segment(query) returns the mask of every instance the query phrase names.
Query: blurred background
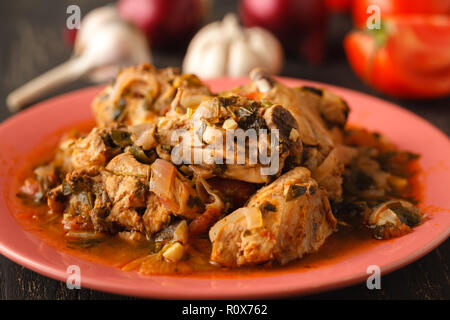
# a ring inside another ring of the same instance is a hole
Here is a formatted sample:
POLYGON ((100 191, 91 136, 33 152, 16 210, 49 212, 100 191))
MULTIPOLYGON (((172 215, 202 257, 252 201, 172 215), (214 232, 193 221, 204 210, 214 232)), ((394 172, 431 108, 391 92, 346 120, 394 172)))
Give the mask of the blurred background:
MULTIPOLYGON (((90 62, 106 68, 91 70, 69 77, 65 75, 66 84, 32 99, 37 101, 59 94, 91 85, 97 81, 104 81, 111 77, 111 62, 124 63, 150 57, 156 67, 174 66, 188 72, 195 71, 205 78, 224 75, 233 76, 244 75, 257 64, 279 75, 323 82, 357 90, 397 103, 428 120, 448 135, 450 131, 450 0, 177 0, 37 0, 0 1, 0 38, 2 42, 0 52, 0 121, 12 116, 6 104, 8 94, 25 83, 74 57, 94 57, 90 62), (66 12, 70 5, 77 5, 81 10, 82 28, 77 31, 68 29, 66 23, 75 11, 66 12), (112 21, 120 21, 120 28, 106 30, 104 25, 112 21), (377 9, 367 12, 371 4, 377 4, 381 15, 381 22, 376 19, 377 9), (106 5, 113 5, 115 9, 111 10, 90 11, 106 5), (109 40, 118 42, 109 47, 101 41, 109 40), (122 55, 110 55, 116 47, 122 55), (370 25, 379 27, 372 30, 367 29, 367 19, 370 25), (146 44, 138 47, 137 42, 146 44)), ((448 272, 449 246, 448 241, 420 260, 383 278, 383 290, 368 291, 364 284, 316 296, 326 298, 449 298, 448 272)), ((0 256, 0 298, 106 298, 114 296, 85 289, 79 291, 68 291, 63 284, 40 276, 0 256)), ((16 98, 12 104, 20 102, 26 107, 30 103, 16 98)))
MULTIPOLYGON (((102 28, 101 23, 105 20, 123 19, 135 25, 150 43, 148 51, 157 67, 177 66, 188 72, 195 71, 203 77, 246 74, 252 66, 250 60, 279 75, 319 81, 346 87, 388 99, 401 105, 429 120, 445 132, 449 134, 450 76, 450 0, 420 0, 249 0, 119 0, 35 1, 17 0, 0 3, 2 49, 0 53, 0 101, 4 104, 8 93, 48 70, 68 60, 74 53, 80 56, 93 34, 102 28), (93 9, 108 5, 115 5, 118 17, 98 10, 87 19, 86 30, 73 49, 77 30, 69 30, 66 25, 71 15, 66 9, 71 5, 78 5, 83 20, 93 9), (236 30, 227 22, 216 22, 215 27, 224 37, 220 40, 203 30, 195 38, 197 43, 187 47, 195 33, 203 26, 223 19, 226 14, 233 12, 243 24, 236 30), (368 18, 373 24, 373 15, 366 10, 373 3, 378 4, 381 12, 381 29, 363 30, 368 18), (213 49, 234 46, 234 58, 219 58, 213 49), (284 57, 275 50, 269 51, 264 57, 260 48, 276 48, 283 47, 284 57), (249 26, 263 28, 269 35, 255 34, 249 26), (240 37, 254 45, 242 46, 242 42, 235 40, 240 37), (206 62, 223 67, 211 71, 206 62), (188 50, 190 57, 185 59, 188 50)), ((108 75, 102 74, 94 76, 90 74, 76 81, 72 81, 43 95, 40 99, 93 84, 91 80, 104 80, 108 75)), ((2 121, 11 114, 1 107, 0 116, 2 121)), ((105 35, 114 39, 114 32, 105 35)), ((127 58, 133 62, 138 58, 127 58)))

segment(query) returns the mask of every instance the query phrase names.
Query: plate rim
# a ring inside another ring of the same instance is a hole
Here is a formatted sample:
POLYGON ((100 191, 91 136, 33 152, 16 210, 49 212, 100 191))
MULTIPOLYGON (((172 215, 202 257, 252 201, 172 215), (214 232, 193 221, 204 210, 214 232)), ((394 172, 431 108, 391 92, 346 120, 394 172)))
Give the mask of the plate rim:
MULTIPOLYGON (((279 297, 302 294, 301 295, 332 290, 352 285, 360 282, 367 277, 367 273, 360 273, 346 280, 338 280, 316 287, 296 288, 292 288, 284 290, 276 289, 272 291, 268 290, 261 292, 254 292, 250 294, 247 292, 240 292, 217 294, 213 297, 217 299, 259 297, 279 297)), ((350 95, 355 95, 365 99, 369 99, 377 103, 381 103, 411 116, 427 125, 427 129, 431 130, 445 138, 450 145, 447 135, 427 120, 408 110, 396 104, 368 94, 347 88, 315 81, 284 77, 276 77, 285 83, 309 84, 331 89, 337 89, 340 91, 346 91, 350 95)), ((149 294, 142 291, 137 292, 127 288, 122 288, 112 285, 107 286, 101 281, 84 276, 83 282, 83 288, 91 288, 96 290, 118 294, 123 294, 133 296, 176 299, 187 298, 212 298, 211 293, 207 290, 202 294, 197 293, 193 296, 180 293, 149 294)), ((47 266, 29 259, 16 252, 11 248, 5 247, 0 236, 0 253, 11 260, 25 267, 45 276, 65 282, 67 274, 51 266, 47 266)), ((24 116, 31 116, 39 114, 42 108, 48 107, 49 108, 63 99, 67 99, 77 95, 96 90, 100 91, 103 85, 87 87, 62 94, 43 101, 25 110, 18 115, 14 115, 3 121, 0 125, 0 131, 5 127, 14 126, 14 123, 24 116)), ((419 259, 437 247, 449 237, 450 233, 450 227, 413 254, 410 255, 402 260, 397 259, 389 264, 383 266, 381 269, 383 276, 387 274, 419 259)), ((231 79, 227 77, 209 79, 204 81, 209 84, 225 81, 245 82, 248 81, 248 77, 231 79)), ((284 277, 287 273, 281 273, 276 275, 272 275, 261 277, 284 277)), ((10 212, 0 212, 0 214, 7 214, 11 216, 10 212)), ((233 281, 233 279, 223 279, 226 280, 233 281)), ((81 259, 80 258, 72 256, 77 259, 81 259)), ((107 267, 115 269, 114 267, 107 267)))

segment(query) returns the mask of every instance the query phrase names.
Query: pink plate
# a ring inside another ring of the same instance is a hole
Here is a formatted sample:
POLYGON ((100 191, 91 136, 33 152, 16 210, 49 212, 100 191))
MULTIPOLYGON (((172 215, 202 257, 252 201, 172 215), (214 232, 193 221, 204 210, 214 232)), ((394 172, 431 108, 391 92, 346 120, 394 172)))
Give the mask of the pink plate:
MULTIPOLYGON (((11 181, 17 167, 17 162, 42 142, 44 138, 61 129, 91 119, 90 102, 101 88, 94 87, 63 95, 44 102, 12 117, 0 125, 0 191, 2 195, 0 202, 0 253, 14 261, 41 274, 63 281, 67 279, 66 269, 70 265, 78 265, 81 270, 81 285, 85 287, 125 295, 159 298, 241 298, 272 297, 284 295, 304 294, 342 287, 364 281, 367 277, 367 266, 379 265, 382 275, 404 266, 421 257, 436 247, 448 237, 450 232, 450 197, 447 189, 450 184, 450 145, 448 137, 423 119, 397 106, 382 100, 350 90, 323 84, 284 78, 280 79, 289 85, 316 85, 329 88, 346 99, 352 110, 349 122, 383 133, 401 148, 421 154, 420 163, 422 170, 419 177, 422 193, 420 207, 430 215, 429 219, 408 235, 389 241, 381 241, 370 247, 353 253, 327 264, 306 270, 231 277, 211 276, 198 277, 142 276, 135 272, 124 272, 119 269, 90 262, 56 250, 35 235, 25 231, 18 224, 8 206, 7 195, 11 193, 11 181)), ((216 79, 208 82, 214 91, 228 89, 247 81, 247 79, 216 79)))

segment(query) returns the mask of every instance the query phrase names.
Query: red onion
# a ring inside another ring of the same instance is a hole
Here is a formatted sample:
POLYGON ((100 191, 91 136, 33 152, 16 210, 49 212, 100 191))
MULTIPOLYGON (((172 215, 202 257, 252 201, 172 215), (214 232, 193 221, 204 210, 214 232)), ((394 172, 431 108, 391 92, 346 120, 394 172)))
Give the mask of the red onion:
POLYGON ((186 43, 200 26, 205 12, 204 1, 200 0, 119 0, 117 6, 121 16, 140 27, 147 36, 150 42, 151 48, 172 48, 186 43))
POLYGON ((318 62, 323 58, 325 45, 325 31, 326 9, 324 0, 241 0, 239 7, 240 16, 243 22, 247 26, 257 26, 265 28, 269 30, 275 34, 289 51, 293 51, 301 54, 307 58, 310 62, 318 62))

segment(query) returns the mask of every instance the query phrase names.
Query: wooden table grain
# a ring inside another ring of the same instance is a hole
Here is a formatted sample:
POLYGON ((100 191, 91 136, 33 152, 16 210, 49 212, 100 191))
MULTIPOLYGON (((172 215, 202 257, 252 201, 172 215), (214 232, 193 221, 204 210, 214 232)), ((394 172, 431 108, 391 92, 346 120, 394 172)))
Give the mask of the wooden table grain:
MULTIPOLYGON (((45 0, 34 1, 24 0, 0 1, 0 120, 2 121, 12 115, 6 110, 5 101, 7 93, 32 78, 70 57, 71 49, 63 43, 62 34, 67 16, 66 11, 67 5, 78 4, 84 14, 93 8, 112 2, 107 0, 61 0, 57 1, 45 0)), ((382 277, 381 290, 368 290, 364 283, 350 287, 300 298, 305 299, 450 299, 449 265, 450 257, 450 244, 448 240, 437 248, 419 260, 403 268, 382 277)), ((405 101, 386 98, 366 86, 355 77, 346 61, 341 45, 342 37, 351 27, 350 19, 345 14, 331 17, 329 26, 328 57, 322 65, 312 66, 294 57, 288 57, 283 72, 284 76, 301 78, 325 82, 361 91, 378 96, 399 104, 426 119, 448 135, 450 131, 450 98, 430 101, 405 101)), ((22 267, 0 255, 0 299, 131 299, 87 289, 69 290, 64 283, 43 276, 22 267)), ((154 52, 154 62, 158 67, 171 66, 180 66, 184 51, 170 53, 154 52)), ((227 11, 236 11, 236 1, 214 1, 209 20, 221 18, 227 11)), ((78 81, 56 92, 57 94, 88 86, 88 82, 78 81)))

